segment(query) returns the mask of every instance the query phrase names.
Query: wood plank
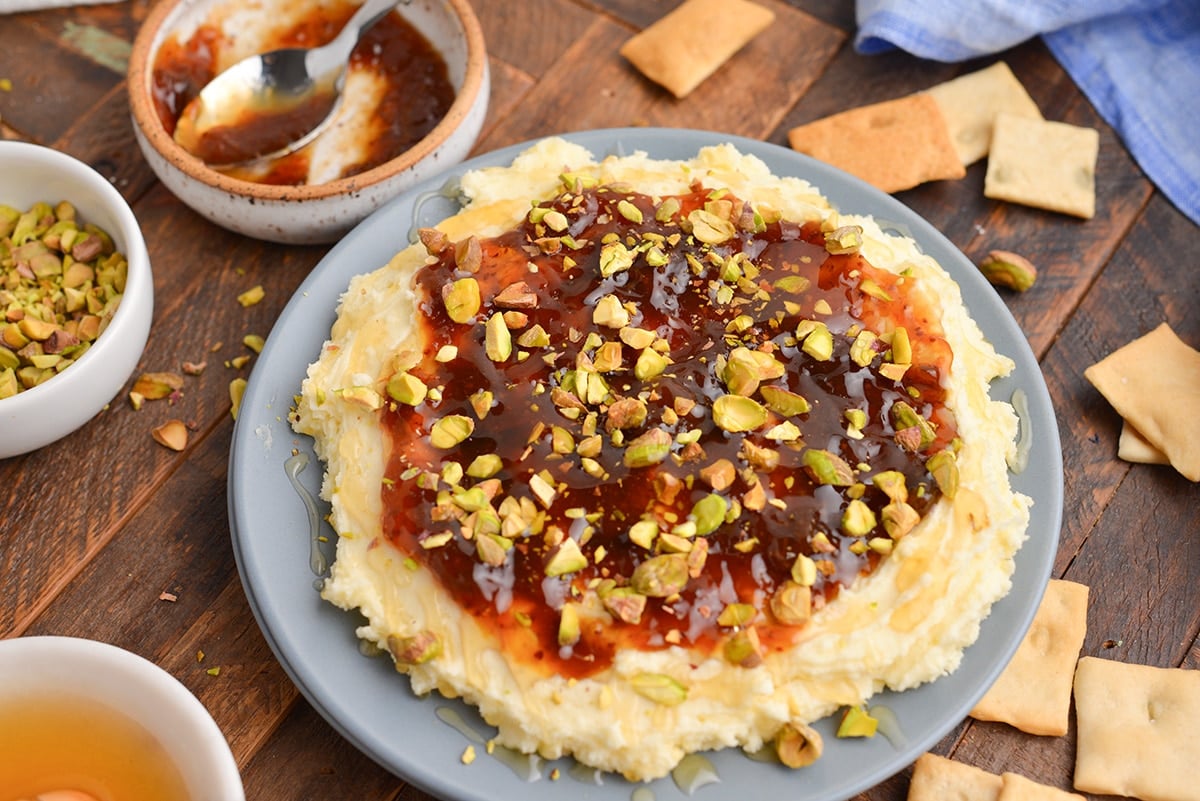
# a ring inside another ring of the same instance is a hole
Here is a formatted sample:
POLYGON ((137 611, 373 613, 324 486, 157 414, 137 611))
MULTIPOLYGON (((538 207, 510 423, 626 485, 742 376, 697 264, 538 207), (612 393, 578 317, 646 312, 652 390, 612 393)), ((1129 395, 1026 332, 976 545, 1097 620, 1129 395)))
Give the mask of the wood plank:
POLYGON ((696 128, 760 138, 776 128, 783 113, 806 91, 844 40, 844 34, 780 3, 771 3, 778 15, 777 24, 755 39, 684 100, 676 100, 639 73, 617 53, 631 32, 607 19, 597 19, 563 56, 559 68, 548 73, 526 96, 520 113, 493 129, 480 150, 488 150, 550 133, 635 125, 696 128), (601 88, 581 91, 580 75, 588 75, 587 86, 601 88), (811 43, 806 48, 794 48, 795 36, 811 43))
POLYGON ((489 62, 491 90, 489 98, 487 115, 476 142, 473 154, 479 154, 478 145, 484 141, 492 129, 511 114, 517 113, 535 82, 534 78, 521 70, 495 58, 491 58, 489 62))
POLYGON ((93 61, 59 46, 33 25, 27 16, 17 16, 0 26, 0 76, 11 81, 12 90, 0 93, 0 113, 6 124, 31 141, 46 145, 56 141, 78 117, 93 106, 121 81, 121 76, 109 70, 97 68, 93 61))
POLYGON ((541 77, 552 69, 557 70, 560 58, 586 31, 594 15, 569 0, 526 0, 519 3, 500 2, 486 3, 475 3, 473 7, 480 21, 490 56, 536 77, 541 77))
MULTIPOLYGON (((402 781, 368 758, 325 722, 307 702, 301 699, 293 707, 261 751, 244 766, 242 773, 247 798, 338 799, 347 797, 347 788, 352 787, 354 801, 389 801, 401 796, 409 797, 402 781)), ((413 789, 423 801, 432 798, 413 789)))

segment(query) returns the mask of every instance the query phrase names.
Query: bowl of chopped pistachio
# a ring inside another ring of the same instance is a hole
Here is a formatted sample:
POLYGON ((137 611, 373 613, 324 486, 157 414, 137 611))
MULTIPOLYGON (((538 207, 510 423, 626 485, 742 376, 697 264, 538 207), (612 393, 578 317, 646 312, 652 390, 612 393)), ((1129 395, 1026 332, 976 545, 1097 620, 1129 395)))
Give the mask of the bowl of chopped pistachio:
POLYGON ((85 163, 54 149, 17 141, 0 141, 0 294, 0 458, 12 457, 43 447, 79 430, 112 400, 134 369, 147 341, 153 310, 153 282, 146 246, 136 218, 125 200, 109 181, 85 163))

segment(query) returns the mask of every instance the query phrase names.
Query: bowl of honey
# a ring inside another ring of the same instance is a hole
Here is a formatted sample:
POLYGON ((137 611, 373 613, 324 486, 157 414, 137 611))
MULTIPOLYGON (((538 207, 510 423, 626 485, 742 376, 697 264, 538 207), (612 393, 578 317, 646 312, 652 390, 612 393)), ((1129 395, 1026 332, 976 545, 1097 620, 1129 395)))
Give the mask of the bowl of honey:
POLYGON ((74 801, 165 801, 245 801, 239 770, 224 736, 201 702, 177 679, 141 656, 99 641, 61 636, 31 636, 0 640, 0 776, 0 794, 5 798, 74 801))
POLYGON ((173 136, 185 109, 213 77, 247 57, 282 48, 321 46, 335 37, 357 10, 360 0, 164 0, 154 6, 139 30, 130 57, 127 85, 135 135, 147 162, 166 187, 193 210, 220 226, 251 237, 288 244, 333 243, 374 210, 417 183, 468 156, 486 117, 490 83, 483 33, 468 0, 412 0, 401 2, 362 36, 351 55, 340 102, 329 123, 309 144, 283 157, 254 159, 234 164, 210 165, 181 146, 173 136))

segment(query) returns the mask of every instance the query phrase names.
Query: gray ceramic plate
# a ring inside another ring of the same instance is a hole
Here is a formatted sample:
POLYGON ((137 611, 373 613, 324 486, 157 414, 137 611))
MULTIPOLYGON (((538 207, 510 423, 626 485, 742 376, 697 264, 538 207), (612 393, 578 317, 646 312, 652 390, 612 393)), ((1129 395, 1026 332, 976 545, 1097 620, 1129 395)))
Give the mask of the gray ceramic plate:
MULTIPOLYGON (((416 698, 387 659, 363 656, 354 637, 359 618, 319 600, 311 562, 309 514, 284 467, 295 448, 312 461, 297 477, 310 494, 318 493, 322 470, 307 439, 292 432, 285 419, 309 363, 317 358, 334 320, 336 303, 353 275, 378 268, 405 245, 417 225, 431 225, 458 209, 447 189, 467 169, 509 163, 523 145, 477 157, 420 186, 374 213, 328 253, 284 309, 251 376, 234 434, 229 471, 229 506, 233 540, 244 587, 262 630, 285 669, 315 708, 345 737, 380 764, 432 794, 457 801, 614 799, 663 801, 688 797, 669 777, 640 787, 613 775, 582 771, 569 759, 522 771, 483 753, 468 767, 459 760, 474 734, 486 736, 492 732, 469 707, 437 697, 416 698), (548 778, 557 766, 558 781, 548 778)), ((991 286, 952 244, 907 207, 846 174, 786 149, 758 141, 699 131, 637 128, 593 131, 566 135, 599 156, 643 150, 658 158, 686 158, 703 146, 727 141, 763 159, 776 174, 801 176, 816 185, 843 211, 874 214, 885 226, 910 234, 958 280, 971 312, 990 341, 1018 364, 1012 376, 993 384, 993 397, 1007 399, 1019 388, 1027 395, 1033 442, 1028 467, 1013 479, 1017 489, 1035 498, 1029 539, 1018 554, 1012 593, 996 605, 956 673, 912 691, 878 695, 872 702, 893 710, 900 734, 866 740, 836 740, 831 719, 816 726, 825 735, 826 753, 816 764, 799 772, 754 760, 734 749, 709 755, 720 781, 695 790, 696 799, 788 798, 792 801, 843 801, 900 771, 962 721, 1008 661, 1030 623, 1048 578, 1058 543, 1063 487, 1060 446, 1054 413, 1039 367, 1022 333, 991 286)))

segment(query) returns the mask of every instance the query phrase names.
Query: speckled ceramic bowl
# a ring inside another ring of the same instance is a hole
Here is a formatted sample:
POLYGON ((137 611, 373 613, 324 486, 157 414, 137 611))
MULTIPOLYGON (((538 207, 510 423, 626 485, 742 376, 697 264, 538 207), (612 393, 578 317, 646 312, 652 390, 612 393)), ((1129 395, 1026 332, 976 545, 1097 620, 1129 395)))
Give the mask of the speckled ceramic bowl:
POLYGON ((146 246, 136 218, 125 200, 110 182, 86 164, 66 154, 41 146, 13 141, 0 141, 0 203, 24 211, 40 201, 52 204, 65 200, 75 205, 79 218, 105 229, 128 262, 128 275, 121 303, 107 327, 87 351, 70 366, 46 382, 0 400, 0 459, 22 454, 47 445, 79 429, 113 399, 136 366, 148 338, 153 313, 153 281, 146 246))
MULTIPOLYGON (((468 0, 414 0, 397 8, 444 58, 456 96, 447 114, 425 137, 407 151, 377 167, 349 177, 297 186, 272 185, 233 177, 210 168, 179 146, 166 130, 157 113, 153 96, 153 69, 160 49, 168 41, 186 42, 202 24, 235 31, 218 62, 218 71, 239 59, 271 47, 257 44, 270 35, 271 24, 283 15, 296 15, 320 0, 164 0, 155 5, 137 35, 130 58, 127 83, 136 137, 147 161, 163 183, 188 206, 220 226, 256 238, 290 244, 328 243, 336 240, 383 203, 427 177, 463 159, 474 144, 486 115, 489 92, 489 74, 483 34, 468 0)), ((321 148, 321 140, 354 126, 339 126, 337 119, 310 147, 321 148)), ((351 114, 355 98, 347 97, 338 114, 351 114)))

